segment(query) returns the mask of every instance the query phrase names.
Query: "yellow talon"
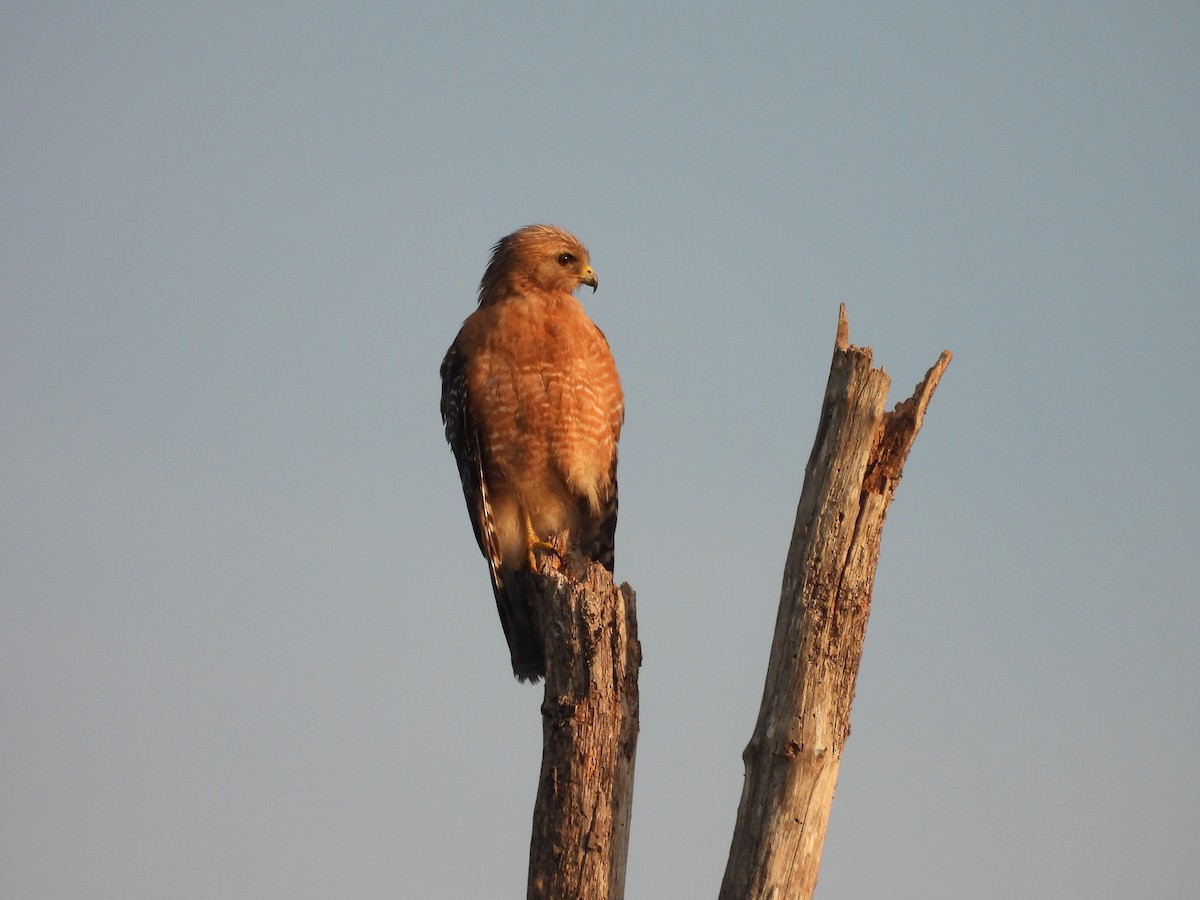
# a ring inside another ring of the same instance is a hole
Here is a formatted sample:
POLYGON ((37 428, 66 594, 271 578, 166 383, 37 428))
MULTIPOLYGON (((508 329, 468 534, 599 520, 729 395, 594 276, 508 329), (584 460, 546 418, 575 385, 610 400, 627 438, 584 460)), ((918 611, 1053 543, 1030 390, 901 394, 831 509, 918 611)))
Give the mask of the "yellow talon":
POLYGON ((524 516, 525 524, 525 533, 530 571, 537 572, 537 564, 536 551, 544 551, 553 553, 561 558, 561 556, 553 545, 541 539, 534 530, 529 514, 526 512, 524 516))

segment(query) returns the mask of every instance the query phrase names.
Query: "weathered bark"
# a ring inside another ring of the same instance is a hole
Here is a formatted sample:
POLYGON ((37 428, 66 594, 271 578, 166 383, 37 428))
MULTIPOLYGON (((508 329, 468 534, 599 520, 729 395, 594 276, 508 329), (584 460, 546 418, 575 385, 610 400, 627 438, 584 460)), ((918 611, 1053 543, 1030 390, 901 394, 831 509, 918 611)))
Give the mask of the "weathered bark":
MULTIPOLYGON (((634 591, 626 584, 615 588, 610 574, 600 564, 583 562, 563 551, 561 559, 542 553, 539 563, 541 601, 534 606, 535 625, 543 638, 547 671, 543 704, 543 757, 534 812, 527 897, 531 900, 621 900, 624 890, 638 723, 638 671, 640 664, 634 591)), ((562 552, 566 545, 561 535, 553 543, 562 552)))
POLYGON ((811 898, 814 889, 844 743, 850 729, 850 711, 866 628, 884 518, 929 401, 952 355, 945 350, 911 397, 889 412, 883 412, 890 380, 882 370, 871 368, 871 349, 850 346, 844 305, 840 310, 837 339, 818 430, 807 468, 785 569, 778 614, 759 717, 752 737, 744 752, 745 781, 720 898, 726 900, 811 898))

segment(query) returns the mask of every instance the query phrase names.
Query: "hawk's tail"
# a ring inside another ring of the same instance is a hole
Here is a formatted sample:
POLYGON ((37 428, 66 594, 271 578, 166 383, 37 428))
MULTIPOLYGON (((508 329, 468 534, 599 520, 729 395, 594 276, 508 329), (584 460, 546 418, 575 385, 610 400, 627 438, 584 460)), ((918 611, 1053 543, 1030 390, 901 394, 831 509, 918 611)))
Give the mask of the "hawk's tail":
POLYGON ((499 573, 499 584, 494 584, 494 591, 497 607, 510 653, 513 671, 518 680, 535 682, 545 676, 545 664, 542 644, 533 623, 530 599, 534 592, 529 573, 502 569, 499 573))

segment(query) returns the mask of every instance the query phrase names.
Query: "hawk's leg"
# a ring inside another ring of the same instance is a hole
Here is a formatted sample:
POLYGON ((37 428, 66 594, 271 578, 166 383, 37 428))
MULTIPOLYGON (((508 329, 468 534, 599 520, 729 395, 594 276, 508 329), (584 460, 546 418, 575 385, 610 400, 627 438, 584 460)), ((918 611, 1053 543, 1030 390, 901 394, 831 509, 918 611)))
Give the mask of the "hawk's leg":
POLYGON ((528 559, 531 571, 537 572, 537 564, 536 551, 551 552, 561 560, 562 556, 553 545, 541 539, 534 530, 529 514, 525 511, 524 516, 526 542, 528 559))

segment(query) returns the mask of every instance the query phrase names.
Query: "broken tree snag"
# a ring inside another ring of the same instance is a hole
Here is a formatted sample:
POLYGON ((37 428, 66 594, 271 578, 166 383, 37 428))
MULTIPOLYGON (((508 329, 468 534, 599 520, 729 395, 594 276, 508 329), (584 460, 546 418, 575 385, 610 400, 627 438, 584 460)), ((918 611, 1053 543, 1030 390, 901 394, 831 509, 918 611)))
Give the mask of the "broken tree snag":
POLYGON ((883 412, 890 379, 881 369, 871 368, 872 350, 850 346, 844 304, 840 309, 837 339, 815 442, 808 462, 783 578, 779 609, 759 717, 752 737, 744 752, 745 780, 720 899, 810 898, 814 890, 844 742, 850 730, 850 712, 868 617, 883 522, 927 406, 952 354, 945 350, 912 395, 890 412, 883 412))
POLYGON ((641 657, 637 638, 635 594, 626 583, 617 588, 605 567, 567 552, 564 534, 553 541, 562 558, 544 552, 539 558, 540 599, 533 607, 535 626, 543 638, 546 664, 545 693, 541 709, 543 722, 543 755, 533 821, 527 896, 532 900, 619 900, 623 898, 638 725, 638 673, 641 657))

